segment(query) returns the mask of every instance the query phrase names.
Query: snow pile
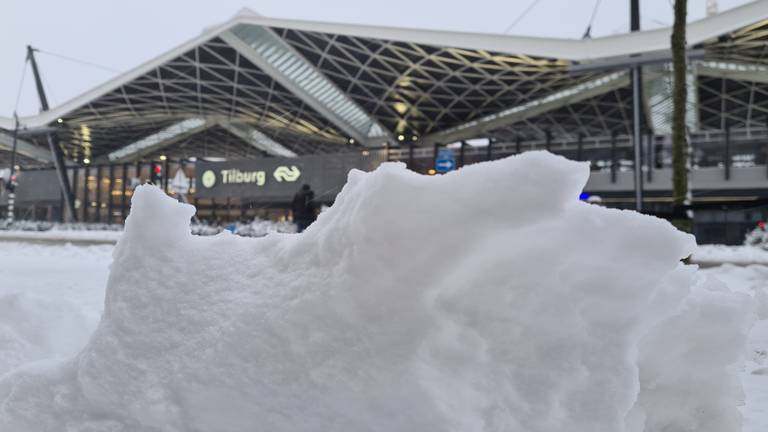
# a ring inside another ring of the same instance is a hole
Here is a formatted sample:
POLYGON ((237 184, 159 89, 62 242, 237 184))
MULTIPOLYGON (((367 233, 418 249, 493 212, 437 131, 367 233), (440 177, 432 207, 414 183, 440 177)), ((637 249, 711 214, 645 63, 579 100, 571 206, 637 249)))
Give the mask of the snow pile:
POLYGON ((444 176, 420 176, 397 164, 385 164, 369 175, 354 170, 334 206, 302 235, 274 234, 254 240, 225 233, 212 237, 191 236, 189 221, 195 210, 146 185, 136 189, 125 233, 116 247, 102 321, 89 343, 74 360, 44 371, 15 373, 0 381, 0 430, 89 432, 93 431, 519 431, 544 432, 739 431, 739 386, 732 369, 741 359, 751 315, 751 299, 699 278, 695 269, 679 263, 695 249, 694 239, 659 219, 591 205, 577 200, 589 174, 587 166, 545 153, 533 152, 503 160, 469 166, 444 176))

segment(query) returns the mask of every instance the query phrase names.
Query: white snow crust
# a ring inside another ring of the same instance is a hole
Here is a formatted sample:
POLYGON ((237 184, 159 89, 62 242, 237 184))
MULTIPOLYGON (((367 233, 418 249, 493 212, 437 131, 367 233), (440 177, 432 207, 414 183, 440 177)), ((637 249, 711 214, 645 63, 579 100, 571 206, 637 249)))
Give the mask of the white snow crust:
POLYGON ((406 170, 402 164, 384 164, 372 173, 353 171, 335 204, 302 234, 273 234, 255 240, 224 233, 211 237, 191 236, 189 222, 195 208, 175 201, 151 186, 140 186, 133 197, 131 215, 115 250, 101 322, 85 348, 76 357, 56 365, 11 373, 0 379, 0 431, 476 431, 585 432, 740 431, 738 403, 743 397, 737 375, 754 312, 752 296, 730 292, 722 283, 700 277, 694 267, 679 263, 695 249, 695 240, 660 219, 579 202, 578 196, 588 177, 588 167, 544 152, 530 152, 507 159, 470 166, 442 176, 422 176, 406 170))
POLYGON ((57 359, 68 359, 80 352, 99 323, 111 254, 112 246, 75 247, 70 245, 53 246, 0 241, 0 320, 0 377, 18 367, 27 367, 37 362, 46 362, 57 359))

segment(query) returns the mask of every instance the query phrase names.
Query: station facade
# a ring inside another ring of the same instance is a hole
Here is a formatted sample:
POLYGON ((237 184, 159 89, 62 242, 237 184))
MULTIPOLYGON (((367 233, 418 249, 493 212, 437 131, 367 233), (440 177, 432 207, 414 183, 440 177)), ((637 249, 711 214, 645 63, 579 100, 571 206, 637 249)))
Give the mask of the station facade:
MULTIPOLYGON (((287 218, 290 199, 302 183, 310 184, 322 202, 331 205, 351 168, 370 170, 386 161, 400 161, 419 173, 430 174, 533 150, 545 150, 591 164, 592 176, 585 190, 609 207, 634 208, 634 171, 639 158, 644 193, 643 211, 665 217, 671 210, 671 75, 668 28, 586 40, 532 38, 267 19, 244 10, 228 21, 205 31, 198 37, 70 101, 30 117, 15 119, 0 117, 0 189, 8 180, 11 147, 15 135, 18 177, 16 218, 112 223, 124 222, 134 186, 149 181, 196 205, 200 219, 223 222, 256 217, 287 218), (632 139, 633 101, 628 68, 642 65, 641 142, 638 159, 632 139), (67 175, 59 177, 52 155, 60 153, 67 175)), ((691 181, 696 234, 700 242, 738 243, 746 230, 768 217, 768 5, 758 1, 689 25, 688 124, 691 147, 691 181)), ((0 214, 8 195, 0 193, 0 214)))

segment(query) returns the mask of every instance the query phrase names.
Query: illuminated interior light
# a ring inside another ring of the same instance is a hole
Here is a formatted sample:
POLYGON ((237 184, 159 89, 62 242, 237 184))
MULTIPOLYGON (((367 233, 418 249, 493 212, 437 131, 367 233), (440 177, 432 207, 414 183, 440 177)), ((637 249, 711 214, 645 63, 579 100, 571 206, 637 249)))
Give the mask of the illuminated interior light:
POLYGON ((396 102, 393 104, 393 108, 400 114, 405 114, 408 110, 408 105, 402 102, 396 102))

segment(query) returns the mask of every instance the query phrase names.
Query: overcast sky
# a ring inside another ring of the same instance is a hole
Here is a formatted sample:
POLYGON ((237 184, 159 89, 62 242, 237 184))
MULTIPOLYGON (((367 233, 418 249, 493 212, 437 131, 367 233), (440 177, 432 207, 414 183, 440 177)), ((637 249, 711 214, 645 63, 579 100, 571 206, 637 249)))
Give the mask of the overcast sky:
MULTIPOLYGON (((5 0, 0 22, 0 115, 11 116, 17 100, 27 44, 45 51, 101 65, 117 71, 126 71, 196 36, 205 28, 225 21, 245 6, 266 17, 490 33, 503 33, 515 22, 509 33, 515 35, 580 38, 586 29, 597 0, 280 0, 217 0, 213 1, 153 0, 114 1, 110 0, 5 0), (516 20, 535 2, 523 19, 516 20)), ((115 72, 84 65, 42 53, 38 57, 50 104, 56 106, 115 76, 115 72)), ((629 0, 601 0, 593 25, 592 37, 627 32, 629 0)), ((641 0, 642 28, 647 29, 672 25, 672 0, 641 0)), ((21 115, 33 114, 40 110, 30 70, 27 71, 17 111, 21 115)), ((706 0, 689 0, 689 20, 701 19, 705 14, 706 0)), ((750 0, 718 0, 719 10, 723 11, 745 3, 750 0)))

